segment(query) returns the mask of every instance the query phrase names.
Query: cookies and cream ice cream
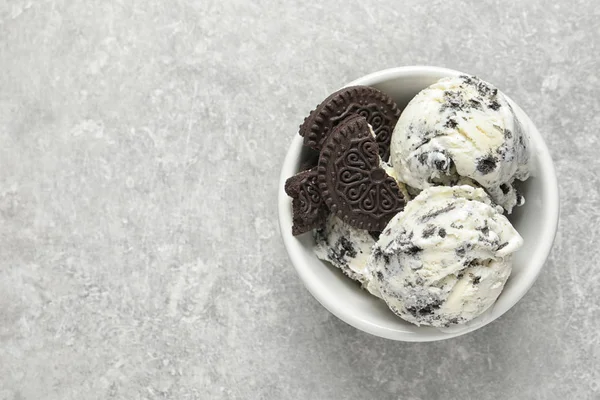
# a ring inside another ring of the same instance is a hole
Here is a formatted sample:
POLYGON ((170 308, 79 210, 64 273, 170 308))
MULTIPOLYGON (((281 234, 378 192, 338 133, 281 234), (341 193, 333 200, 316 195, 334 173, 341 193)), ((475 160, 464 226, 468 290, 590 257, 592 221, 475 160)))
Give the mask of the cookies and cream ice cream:
POLYGON ((481 315, 495 303, 511 273, 513 253, 522 245, 522 239, 503 213, 524 202, 515 189, 513 181, 528 179, 530 156, 528 137, 507 99, 493 86, 475 77, 461 76, 443 79, 420 92, 408 105, 399 117, 400 109, 389 96, 372 88, 357 86, 342 89, 327 98, 313 110, 300 127, 305 145, 319 153, 302 170, 286 181, 285 190, 292 199, 292 234, 299 235, 312 230, 315 241, 314 253, 320 259, 328 262, 387 304, 396 315, 413 324, 445 328, 468 322, 481 315))
MULTIPOLYGON (((315 239, 316 245, 314 249, 315 254, 319 259, 329 262, 336 267, 342 270, 344 274, 366 286, 370 279, 367 269, 367 265, 375 239, 368 231, 352 227, 333 214, 328 216, 325 226, 320 229, 315 230, 313 235, 315 239)), ((377 291, 373 294, 378 295, 377 291)))
POLYGON ((480 315, 495 302, 511 272, 512 255, 522 244, 522 239, 503 214, 501 208, 494 205, 483 189, 464 185, 451 187, 439 186, 426 189, 406 205, 405 209, 392 219, 382 233, 372 250, 367 271, 374 277, 370 285, 375 288, 394 313, 413 324, 441 327, 466 322, 480 315))
POLYGON ((410 186, 421 189, 434 185, 454 185, 462 177, 470 178, 483 187, 495 201, 510 213, 515 205, 521 205, 524 200, 516 191, 513 185, 515 179, 524 180, 528 178, 530 153, 528 138, 512 108, 503 94, 490 84, 472 76, 446 77, 418 93, 402 112, 391 138, 391 162, 401 181, 410 186))

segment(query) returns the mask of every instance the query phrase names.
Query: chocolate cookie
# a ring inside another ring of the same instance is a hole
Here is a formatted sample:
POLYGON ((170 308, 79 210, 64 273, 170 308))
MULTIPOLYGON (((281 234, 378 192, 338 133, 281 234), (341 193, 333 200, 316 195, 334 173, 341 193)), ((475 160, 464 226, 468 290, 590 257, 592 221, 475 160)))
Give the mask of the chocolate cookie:
POLYGON ((386 173, 384 169, 380 167, 380 161, 378 155, 378 145, 372 136, 366 119, 357 115, 348 118, 343 122, 330 134, 321 151, 318 169, 319 188, 325 203, 331 212, 335 214, 351 226, 372 231, 381 231, 395 214, 402 210, 406 202, 395 180, 386 173))
POLYGON ((292 177, 288 178, 285 184, 285 191, 292 199, 292 216, 293 223, 292 230, 292 234, 296 236, 321 226, 325 223, 328 212, 318 187, 317 170, 318 169, 314 168, 309 170, 300 172, 292 177))
POLYGON ((319 152, 307 147, 303 149, 304 154, 300 167, 299 171, 305 171, 314 168, 318 165, 319 156, 319 152))
POLYGON ((316 150, 320 150, 331 132, 342 122, 350 116, 359 115, 364 117, 372 128, 375 134, 381 158, 386 162, 389 158, 389 151, 391 135, 401 112, 393 100, 386 94, 374 88, 366 86, 353 86, 339 90, 328 97, 311 112, 300 127, 299 134, 304 137, 304 144, 316 150))

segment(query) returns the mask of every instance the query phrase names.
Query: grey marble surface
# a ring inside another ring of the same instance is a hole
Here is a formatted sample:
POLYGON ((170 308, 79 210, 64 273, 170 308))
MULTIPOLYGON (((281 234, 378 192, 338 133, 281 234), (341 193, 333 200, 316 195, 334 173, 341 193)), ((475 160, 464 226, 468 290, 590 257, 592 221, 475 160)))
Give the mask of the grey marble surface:
POLYGON ((0 0, 0 400, 53 399, 600 399, 600 269, 595 256, 600 242, 599 71, 600 13, 594 1, 339 1, 324 5, 282 1, 100 0, 0 0), (541 276, 527 296, 500 320, 474 333, 444 342, 417 344, 390 342, 358 331, 330 315, 305 289, 288 261, 277 227, 276 199, 279 169, 287 148, 305 114, 331 91, 362 75, 388 67, 414 64, 445 66, 477 74, 503 89, 528 112, 548 141, 560 180, 562 212, 556 244, 541 276))

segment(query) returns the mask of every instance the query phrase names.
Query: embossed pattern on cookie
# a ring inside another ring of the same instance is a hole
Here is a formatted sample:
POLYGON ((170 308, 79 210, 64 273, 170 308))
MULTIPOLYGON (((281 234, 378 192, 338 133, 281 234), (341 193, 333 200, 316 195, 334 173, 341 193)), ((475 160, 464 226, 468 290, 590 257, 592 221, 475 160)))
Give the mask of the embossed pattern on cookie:
POLYGON ((359 115, 365 118, 374 131, 379 149, 379 154, 384 161, 388 161, 391 135, 401 112, 393 100, 386 94, 374 88, 366 86, 352 86, 340 90, 329 96, 312 111, 300 127, 299 134, 304 137, 304 144, 319 151, 335 127, 351 116, 359 115))
POLYGON ((317 169, 314 168, 309 170, 300 172, 287 180, 285 184, 285 191, 292 199, 292 219, 293 223, 292 230, 292 234, 296 236, 323 225, 326 220, 328 212, 319 189, 317 175, 317 169))
POLYGON ((321 151, 318 169, 319 188, 326 205, 331 211, 350 225, 354 227, 374 231, 381 231, 393 216, 403 209, 406 201, 401 193, 395 180, 386 173, 380 166, 380 159, 378 155, 378 146, 372 135, 366 119, 358 114, 345 120, 331 133, 321 151))

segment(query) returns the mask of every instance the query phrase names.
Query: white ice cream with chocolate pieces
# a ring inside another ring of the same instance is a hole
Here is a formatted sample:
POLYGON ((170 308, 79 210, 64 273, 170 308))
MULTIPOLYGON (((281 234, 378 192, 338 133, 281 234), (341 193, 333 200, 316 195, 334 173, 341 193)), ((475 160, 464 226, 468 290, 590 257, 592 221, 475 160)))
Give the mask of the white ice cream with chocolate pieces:
POLYGON ((521 205, 524 200, 516 191, 513 184, 515 179, 524 180, 528 178, 530 153, 528 137, 512 108, 503 94, 490 84, 475 77, 463 75, 459 77, 444 78, 418 93, 405 108, 393 132, 391 142, 391 162, 400 180, 413 187, 422 189, 435 185, 456 185, 461 177, 470 178, 483 187, 493 199, 510 213, 515 205, 521 205))
POLYGON ((316 244, 314 251, 315 255, 321 260, 330 262, 334 266, 340 269, 349 277, 359 282, 373 294, 378 296, 378 293, 371 290, 367 287, 370 277, 366 269, 372 247, 375 243, 375 239, 368 231, 352 227, 336 216, 331 214, 328 218, 324 228, 313 231, 316 244))
POLYGON ((443 327, 466 322, 480 315, 495 302, 511 272, 512 264, 512 255, 522 244, 522 239, 503 214, 501 207, 495 205, 483 189, 465 185, 452 187, 438 186, 425 189, 389 222, 373 248, 367 271, 373 277, 369 287, 378 292, 393 312, 413 324, 443 327))

